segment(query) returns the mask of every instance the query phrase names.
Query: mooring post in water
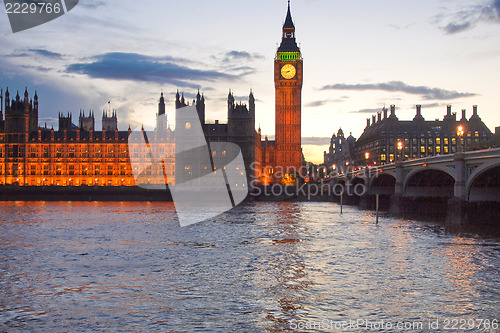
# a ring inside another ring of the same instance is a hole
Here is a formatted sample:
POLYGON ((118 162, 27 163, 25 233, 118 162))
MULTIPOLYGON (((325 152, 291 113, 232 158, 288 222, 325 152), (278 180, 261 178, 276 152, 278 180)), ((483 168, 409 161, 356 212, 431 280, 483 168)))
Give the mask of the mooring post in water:
POLYGON ((343 194, 341 191, 340 198, 340 214, 343 214, 343 194))
POLYGON ((378 224, 379 220, 379 194, 376 194, 376 224, 378 224))

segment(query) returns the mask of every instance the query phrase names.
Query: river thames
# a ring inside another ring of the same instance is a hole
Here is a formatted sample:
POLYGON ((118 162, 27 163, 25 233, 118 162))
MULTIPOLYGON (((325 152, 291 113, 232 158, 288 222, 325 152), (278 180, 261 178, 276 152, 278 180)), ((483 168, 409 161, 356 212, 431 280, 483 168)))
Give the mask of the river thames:
POLYGON ((338 205, 331 203, 254 203, 239 207, 212 220, 182 228, 178 225, 173 204, 137 202, 7 202, 0 205, 0 331, 33 331, 56 332, 82 331, 251 332, 308 331, 399 331, 404 326, 412 331, 497 331, 500 308, 500 239, 493 237, 447 233, 440 224, 384 217, 376 226, 374 212, 345 207, 342 216, 338 205))

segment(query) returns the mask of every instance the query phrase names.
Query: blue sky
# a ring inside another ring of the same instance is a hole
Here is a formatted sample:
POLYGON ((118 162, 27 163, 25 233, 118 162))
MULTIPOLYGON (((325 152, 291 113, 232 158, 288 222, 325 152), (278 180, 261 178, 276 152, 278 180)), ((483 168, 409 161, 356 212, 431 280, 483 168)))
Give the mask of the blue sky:
MULTIPOLYGON (((284 0, 224 1, 129 1, 81 0, 79 5, 62 17, 36 28, 13 34, 3 7, 0 12, 0 86, 15 92, 28 86, 31 95, 36 88, 40 97, 40 119, 51 125, 59 112, 72 112, 76 116, 80 109, 93 109, 98 116, 109 105, 118 110, 119 128, 125 130, 129 124, 153 126, 158 96, 163 89, 167 99, 167 115, 173 121, 174 95, 177 89, 191 99, 199 87, 207 99, 207 120, 226 120, 226 99, 229 88, 244 103, 251 88, 257 100, 257 121, 264 134, 274 135, 274 100, 273 61, 288 3, 284 0)), ((399 119, 413 119, 416 104, 422 104, 425 119, 443 118, 448 103, 459 114, 466 108, 470 117, 474 103, 479 106, 479 114, 491 130, 500 125, 499 85, 500 69, 500 0, 436 0, 408 1, 386 0, 372 1, 292 0, 292 14, 304 58, 304 78, 302 120, 302 132, 306 159, 320 163, 329 137, 341 127, 359 138, 368 118, 385 105, 396 104, 399 119)))

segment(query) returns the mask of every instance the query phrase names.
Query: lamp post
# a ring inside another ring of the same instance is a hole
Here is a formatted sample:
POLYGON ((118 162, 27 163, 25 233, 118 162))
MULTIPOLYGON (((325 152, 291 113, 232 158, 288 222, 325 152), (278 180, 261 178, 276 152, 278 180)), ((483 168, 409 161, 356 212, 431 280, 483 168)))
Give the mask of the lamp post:
POLYGON ((402 157, 401 152, 402 154, 403 143, 400 141, 397 142, 397 147, 399 158, 400 163, 402 161, 402 157))
POLYGON ((462 141, 464 133, 464 129, 462 125, 459 125, 457 129, 457 136, 459 137, 459 141, 458 146, 459 144, 458 151, 461 152, 463 151, 462 146, 463 145, 462 141))
POLYGON ((368 161, 370 156, 369 152, 367 152, 365 153, 365 157, 366 163, 364 164, 368 165, 369 162, 368 161))

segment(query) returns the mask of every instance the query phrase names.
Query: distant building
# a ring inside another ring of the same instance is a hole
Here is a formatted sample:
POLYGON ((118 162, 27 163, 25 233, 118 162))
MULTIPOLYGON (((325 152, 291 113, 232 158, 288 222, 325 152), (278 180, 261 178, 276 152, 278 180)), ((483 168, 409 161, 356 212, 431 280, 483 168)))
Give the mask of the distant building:
POLYGON ((330 146, 328 152, 324 151, 324 164, 330 168, 334 165, 336 166, 343 166, 351 164, 354 162, 354 156, 356 139, 350 133, 349 137, 345 138, 343 130, 340 128, 336 134, 334 133, 330 141, 330 146))
POLYGON ((469 150, 473 149, 482 142, 491 139, 492 133, 478 115, 477 106, 473 106, 473 114, 468 120, 466 116, 466 110, 462 110, 462 117, 458 121, 455 113, 451 112, 451 106, 447 106, 447 113, 442 120, 437 120, 426 121, 421 114, 421 105, 416 105, 416 114, 412 121, 401 121, 396 117, 395 105, 390 105, 390 116, 385 108, 368 120, 364 131, 357 141, 355 147, 355 164, 360 165, 380 165, 392 163, 399 159, 405 160, 454 153, 462 149, 469 150), (462 126, 464 133, 463 137, 458 137, 457 132, 459 126, 462 126))

